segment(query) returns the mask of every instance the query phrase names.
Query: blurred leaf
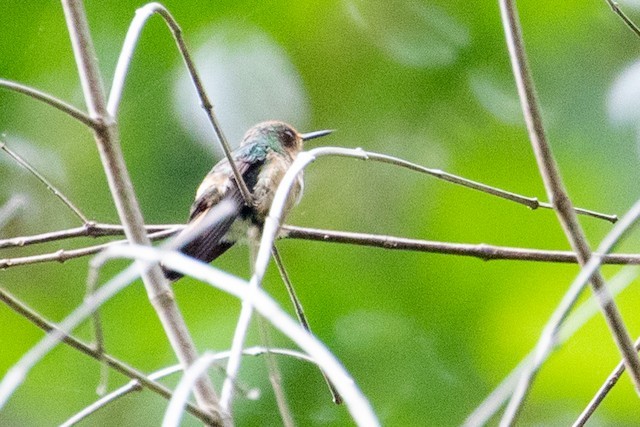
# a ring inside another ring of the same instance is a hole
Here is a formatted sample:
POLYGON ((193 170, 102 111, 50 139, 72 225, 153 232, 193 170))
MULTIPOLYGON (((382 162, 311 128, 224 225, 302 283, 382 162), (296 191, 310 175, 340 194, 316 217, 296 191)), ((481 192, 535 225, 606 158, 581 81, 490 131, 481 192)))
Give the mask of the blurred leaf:
POLYGON ((452 63, 457 59, 460 49, 469 44, 469 31, 443 10, 436 6, 409 0, 402 0, 391 2, 380 0, 345 0, 345 6, 354 23, 371 38, 374 43, 390 58, 405 66, 420 68, 424 67, 429 68, 446 66, 452 63))

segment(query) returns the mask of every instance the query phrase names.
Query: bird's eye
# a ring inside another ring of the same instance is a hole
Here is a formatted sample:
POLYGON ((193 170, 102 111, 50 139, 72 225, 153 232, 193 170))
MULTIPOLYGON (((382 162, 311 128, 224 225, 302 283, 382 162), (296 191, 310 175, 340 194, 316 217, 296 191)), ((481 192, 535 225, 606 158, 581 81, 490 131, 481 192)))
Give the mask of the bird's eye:
POLYGON ((283 131, 283 142, 285 146, 292 146, 296 143, 295 142, 296 139, 294 134, 291 130, 287 129, 283 131))

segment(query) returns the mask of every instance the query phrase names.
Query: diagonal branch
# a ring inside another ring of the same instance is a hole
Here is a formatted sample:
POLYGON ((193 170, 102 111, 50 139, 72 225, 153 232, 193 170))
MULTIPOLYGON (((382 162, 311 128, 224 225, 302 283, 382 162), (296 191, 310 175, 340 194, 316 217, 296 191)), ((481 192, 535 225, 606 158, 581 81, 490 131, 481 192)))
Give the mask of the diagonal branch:
MULTIPOLYGON (((93 131, 112 195, 121 221, 124 226, 128 240, 132 243, 149 246, 150 242, 144 229, 144 223, 129 174, 126 168, 119 142, 118 128, 114 118, 108 112, 101 78, 82 0, 62 0, 62 4, 83 90, 89 113, 106 126, 93 131)), ((156 311, 177 357, 186 369, 197 359, 197 351, 168 283, 158 265, 154 265, 142 275, 149 299, 156 311)), ((209 378, 203 375, 197 382, 195 389, 195 397, 201 408, 210 413, 219 425, 224 424, 217 397, 209 378)))
MULTIPOLYGON (((361 149, 357 149, 360 155, 356 155, 344 152, 336 155, 341 155, 390 164, 435 177, 439 179, 459 185, 488 194, 526 206, 533 210, 540 208, 549 209, 555 208, 550 203, 540 202, 536 197, 528 197, 494 187, 437 169, 428 168, 405 160, 384 154, 365 151, 361 149)), ((575 208, 576 213, 593 217, 615 223, 618 216, 605 214, 582 208, 575 208)))
MULTIPOLYGON (((272 255, 291 301, 300 324, 305 330, 311 334, 313 334, 302 305, 295 290, 280 254, 275 244, 272 249, 272 255)), ((332 399, 335 404, 342 404, 342 398, 324 372, 320 371, 332 396, 332 399)))
MULTIPOLYGON (((517 11, 513 0, 500 0, 501 15, 513 71, 530 139, 547 194, 555 209, 560 223, 572 247, 576 253, 580 264, 584 266, 591 259, 592 254, 583 231, 576 217, 573 206, 562 181, 559 170, 547 141, 533 81, 528 68, 517 11)), ((591 278, 592 288, 600 303, 604 316, 628 368, 636 389, 640 392, 640 361, 621 316, 607 289, 602 275, 597 269, 591 278)), ((523 376, 502 420, 502 425, 511 425, 517 417, 535 374, 531 371, 529 375, 523 376)))
POLYGON ((627 26, 629 28, 638 36, 640 37, 640 28, 621 10, 616 2, 612 0, 605 0, 615 14, 619 16, 627 26))
MULTIPOLYGON (((606 379, 600 388, 586 407, 573 424, 573 427, 581 427, 585 425, 587 421, 588 421, 607 395, 613 388, 615 386, 625 370, 625 366, 624 361, 621 361, 614 369, 606 379)), ((640 338, 635 341, 635 347, 637 351, 640 351, 640 338)))

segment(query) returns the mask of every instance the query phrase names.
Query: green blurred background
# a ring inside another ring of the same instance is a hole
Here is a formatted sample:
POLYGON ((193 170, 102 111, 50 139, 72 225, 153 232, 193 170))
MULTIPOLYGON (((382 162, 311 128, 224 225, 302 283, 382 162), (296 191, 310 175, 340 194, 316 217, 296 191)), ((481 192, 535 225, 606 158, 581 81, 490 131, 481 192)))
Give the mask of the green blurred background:
MULTIPOLYGON (((356 147, 384 153, 544 200, 545 195, 525 132, 504 43, 497 2, 383 0, 299 1, 173 1, 164 3, 178 20, 211 92, 223 129, 236 142, 248 127, 264 119, 283 119, 304 131, 331 128, 338 131, 316 144, 356 147)), ((467 416, 534 345, 544 323, 579 269, 568 265, 498 261, 289 240, 278 244, 315 332, 342 361, 370 400, 384 425, 456 425, 467 416)), ((640 42, 602 2, 520 1, 523 30, 551 144, 575 205, 611 213, 623 214, 637 198, 638 70, 631 68, 639 53, 640 42)), ((286 221, 290 224, 446 241, 554 249, 569 248, 552 211, 535 211, 402 169, 345 159, 321 159, 306 170, 305 198, 286 221)), ((123 150, 147 223, 184 223, 197 185, 220 155, 201 121, 202 115, 168 30, 157 16, 145 29, 131 67, 119 117, 123 150)), ((2 90, 0 94, 0 129, 9 145, 29 160, 96 221, 115 223, 117 219, 91 134, 74 120, 23 96, 2 90)), ((0 2, 0 77, 39 87, 80 107, 84 105, 60 3, 41 0, 34 2, 0 2)), ((577 416, 620 357, 599 315, 551 358, 539 375, 523 413, 523 424, 567 424, 577 416)), ((0 425, 55 425, 96 399, 99 364, 61 345, 32 371, 0 416, 0 425)), ((139 282, 102 308, 108 352, 147 372, 172 364, 175 360, 139 282)), ((83 300, 88 258, 60 264, 43 264, 0 271, 0 284, 52 320, 60 320, 83 300)), ((0 238, 40 233, 80 225, 74 216, 36 181, 4 155, 0 157, 0 205, 18 193, 27 204, 0 232, 0 238)), ((175 285, 176 296, 200 349, 228 349, 240 305, 233 299, 186 278, 175 285)), ((319 373, 308 364, 281 359, 284 382, 296 421, 301 425, 349 425, 346 409, 332 405, 319 373)), ((129 23, 141 2, 88 2, 86 7, 103 74, 108 85, 129 23)), ((167 402, 149 392, 129 395, 96 414, 82 425, 158 425, 167 402)), ((245 359, 241 382, 262 391, 260 400, 237 399, 237 425, 271 425, 280 423, 262 359, 245 359)), ((0 306, 0 375, 42 337, 43 333, 6 308, 0 306)), ((592 425, 635 425, 640 411, 631 383, 625 376, 595 416, 592 425)), ((634 283, 618 298, 623 315, 633 335, 640 333, 639 293, 634 283)), ((216 265, 243 277, 249 275, 247 247, 231 249, 216 265)), ((97 243, 89 239, 0 252, 0 259, 97 243)), ((264 287, 290 311, 288 298, 273 266, 264 287)), ((591 218, 580 220, 595 245, 612 226, 591 218)), ((101 276, 110 277, 127 263, 114 261, 101 276)), ((622 248, 637 252, 638 239, 633 233, 622 248)), ((109 383, 111 390, 127 380, 112 372, 109 383)), ((629 1, 621 5, 638 21, 640 14, 629 1)), ((89 326, 79 328, 78 336, 91 340, 89 326)), ((273 333, 275 344, 289 346, 287 340, 273 333)), ((610 277, 620 268, 606 267, 603 272, 610 277)), ((199 425, 187 415, 184 425, 199 425)), ((254 330, 249 344, 260 343, 254 330)))

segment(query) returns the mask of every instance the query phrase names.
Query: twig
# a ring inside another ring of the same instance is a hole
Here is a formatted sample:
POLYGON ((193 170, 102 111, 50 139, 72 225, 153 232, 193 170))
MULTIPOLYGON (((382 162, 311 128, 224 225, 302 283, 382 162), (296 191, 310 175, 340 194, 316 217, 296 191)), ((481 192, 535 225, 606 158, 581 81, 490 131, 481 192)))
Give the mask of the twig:
MULTIPOLYGON (((265 363, 267 368, 269 381, 273 390, 283 427, 294 427, 295 425, 290 407, 283 387, 281 371, 276 360, 268 350, 265 354, 265 363)), ((268 322, 260 316, 257 316, 257 321, 259 333, 262 342, 267 348, 271 348, 271 339, 268 327, 268 322)))
MULTIPOLYGON (((101 354, 90 346, 86 344, 69 334, 62 333, 56 325, 46 320, 36 312, 4 290, 0 287, 0 300, 16 313, 47 333, 54 331, 61 333, 61 340, 69 346, 99 361, 104 361, 108 366, 127 377, 133 379, 138 386, 142 385, 153 392, 158 394, 166 399, 170 399, 172 392, 163 385, 153 381, 153 378, 147 376, 115 358, 107 354, 101 354)), ((186 409, 196 417, 206 422, 211 422, 210 416, 190 403, 186 409)))
MULTIPOLYGON (((268 375, 269 382, 273 391, 280 418, 284 427, 294 427, 295 425, 292 414, 282 382, 282 375, 278 364, 274 356, 267 352, 264 359, 268 375)), ((253 229, 250 229, 247 236, 250 250, 249 256, 251 272, 255 269, 255 262, 259 241, 259 232, 253 229)), ((257 326, 260 338, 260 342, 267 348, 271 348, 272 345, 268 322, 260 316, 257 316, 257 326)), ((234 393, 237 386, 234 381, 234 393)))
POLYGON ((90 117, 85 113, 59 99, 38 90, 19 83, 0 78, 0 88, 5 88, 20 93, 24 94, 32 98, 45 103, 61 111, 91 128, 96 130, 100 128, 102 124, 90 117))
MULTIPOLYGON (((621 361, 614 369, 605 381, 601 387, 574 423, 572 427, 581 427, 585 425, 610 391, 615 386, 625 370, 625 366, 624 361, 621 361)), ((635 349, 640 352, 640 338, 635 341, 635 349)))
MULTIPOLYGON (((62 0, 64 12, 85 98, 90 115, 105 125, 104 129, 95 130, 94 135, 115 204, 121 221, 124 226, 128 240, 134 244, 151 245, 144 229, 144 223, 128 172, 125 165, 119 142, 118 129, 115 120, 108 112, 95 52, 90 34, 82 0, 62 0)), ((158 265, 151 267, 142 277, 150 301, 159 317, 170 343, 180 362, 187 368, 197 357, 197 351, 168 283, 158 265)), ((218 425, 223 425, 223 416, 220 411, 216 394, 209 377, 201 377, 196 383, 195 396, 198 404, 212 415, 218 425)))
POLYGON ((23 158, 8 147, 4 141, 0 137, 0 148, 4 151, 19 164, 36 177, 40 181, 57 197, 86 225, 89 221, 85 215, 56 187, 34 168, 23 158))
MULTIPOLYGON (((95 310, 92 314, 92 321, 94 334, 95 348, 96 352, 104 357, 105 351, 104 336, 101 318, 99 310, 95 310)), ((97 386, 98 395, 103 395, 108 386, 108 372, 104 368, 105 364, 103 362, 98 388, 97 386)), ((95 280, 92 280, 93 275, 89 274, 87 279, 85 295, 85 300, 91 298, 95 290, 97 279, 97 275, 95 276, 95 280)))
POLYGON ((272 255, 291 301, 298 320, 302 327, 309 332, 312 333, 310 326, 307 319, 302 305, 295 291, 278 250, 275 244, 272 249, 272 255))
MULTIPOLYGON (((392 236, 340 231, 299 227, 285 224, 281 228, 280 238, 308 240, 376 247, 392 250, 413 251, 464 256, 479 258, 484 261, 503 260, 515 260, 535 262, 578 263, 575 253, 568 251, 540 250, 536 249, 507 247, 485 244, 452 243, 414 239, 392 236)), ((602 254, 603 264, 640 264, 640 254, 602 254)))
MULTIPOLYGON (((302 305, 291 282, 288 272, 287 272, 282 259, 276 246, 274 245, 272 249, 272 255, 288 293, 294 308, 298 320, 304 329, 311 334, 313 334, 307 319, 302 305)), ((332 399, 335 404, 342 404, 342 398, 336 389, 334 385, 330 382, 325 373, 321 371, 322 376, 326 383, 332 396, 332 399)))
POLYGON ((618 6, 617 2, 610 0, 605 0, 615 14, 617 14, 623 21, 636 35, 640 37, 640 29, 633 22, 618 6))
MULTIPOLYGON (((55 252, 23 257, 0 259, 0 270, 15 267, 46 262, 56 262, 63 263, 68 260, 96 254, 105 249, 113 245, 128 243, 123 240, 77 249, 67 250, 61 249, 55 252)), ((149 235, 149 239, 153 241, 163 239, 176 233, 176 229, 168 229, 168 230, 156 232, 149 235)))
POLYGON ((136 10, 136 15, 132 21, 126 36, 116 68, 108 105, 108 110, 112 116, 116 117, 118 108, 128 69, 139 37, 148 19, 155 14, 160 15, 169 28, 172 34, 190 75, 204 110, 213 128, 215 134, 231 167, 234 176, 246 204, 250 207, 252 197, 234 161, 230 147, 224 135, 213 111, 213 105, 209 99, 189 53, 180 28, 177 22, 166 8, 158 3, 150 3, 136 10))
MULTIPOLYGON (((365 151, 361 149, 356 149, 360 155, 349 154, 345 152, 340 154, 336 153, 332 154, 358 158, 364 160, 371 160, 403 167, 411 170, 429 175, 445 181, 483 192, 497 197, 512 201, 526 206, 533 210, 538 208, 553 209, 553 207, 550 203, 540 202, 534 197, 527 197, 471 180, 436 169, 429 168, 391 156, 383 154, 365 151)), ((575 208, 576 213, 593 217, 615 223, 618 219, 616 215, 605 214, 581 208, 575 208)))
MULTIPOLYGON (((585 265, 592 255, 583 231, 577 219, 570 199, 563 184, 559 171, 546 138, 542 119, 536 97, 535 88, 527 64, 517 10, 512 0, 500 0, 500 9, 513 71, 530 139, 549 200, 551 200, 559 220, 570 243, 577 255, 581 265, 585 265)), ((633 343, 616 306, 608 292, 603 277, 596 268, 591 279, 593 289, 600 302, 604 316, 616 343, 628 367, 637 391, 640 392, 640 360, 633 347, 633 343)), ((521 408, 535 374, 531 371, 529 375, 523 376, 508 406, 501 423, 504 426, 513 424, 521 408)))
MULTIPOLYGON (((140 384, 137 380, 133 380, 105 396, 75 414, 60 425, 59 427, 70 427, 78 423, 109 404, 110 403, 131 392, 141 390, 140 384)), ((151 380, 157 380, 181 371, 183 366, 179 365, 173 365, 173 366, 162 369, 149 374, 148 378, 151 380)))
MULTIPOLYGON (((15 247, 22 247, 30 245, 62 240, 81 237, 91 237, 93 238, 107 236, 124 236, 124 228, 122 225, 104 224, 89 222, 82 226, 69 229, 39 234, 30 236, 9 238, 0 240, 0 249, 15 247)), ((185 227, 183 224, 165 224, 163 225, 146 225, 145 229, 147 233, 153 233, 162 232, 168 235, 171 233, 176 233, 185 227)))

